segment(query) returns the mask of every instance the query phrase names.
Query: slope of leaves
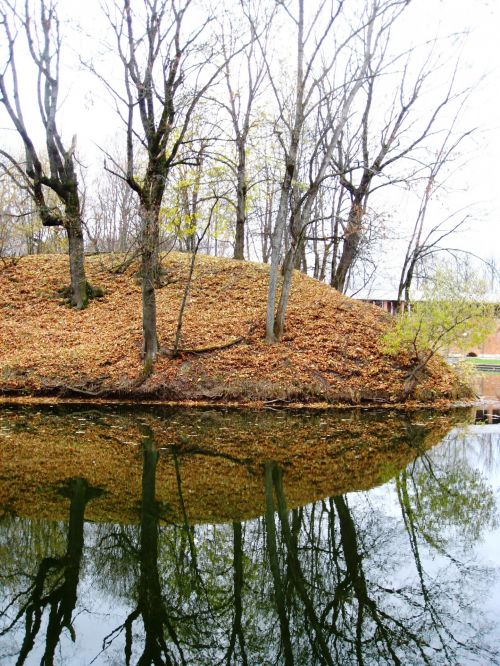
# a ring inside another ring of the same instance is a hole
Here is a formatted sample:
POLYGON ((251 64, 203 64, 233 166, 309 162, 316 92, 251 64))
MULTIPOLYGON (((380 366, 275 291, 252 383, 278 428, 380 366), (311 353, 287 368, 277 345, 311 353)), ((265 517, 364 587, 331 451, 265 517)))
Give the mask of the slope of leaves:
MULTIPOLYGON (((203 256, 198 257, 184 320, 181 347, 187 351, 174 360, 166 353, 160 356, 151 376, 143 382, 140 352, 142 335, 140 293, 136 263, 129 266, 124 273, 113 272, 121 257, 104 255, 87 257, 88 281, 104 290, 104 298, 93 300, 84 312, 68 309, 58 292, 67 282, 67 258, 58 254, 24 258, 0 269, 0 392, 14 394, 137 398, 246 404, 270 401, 342 404, 395 403, 401 395, 407 370, 404 357, 391 358, 380 351, 380 339, 391 319, 380 309, 346 298, 326 285, 296 272, 283 341, 272 346, 264 342, 264 322, 269 268, 264 265, 203 256)), ((189 256, 173 253, 164 258, 165 286, 157 291, 159 338, 165 352, 173 346, 179 308, 188 273, 189 256)), ((423 401, 458 398, 462 390, 452 372, 438 359, 430 367, 414 398, 423 401)))
POLYGON ((141 427, 148 425, 159 454, 156 477, 156 495, 160 517, 167 521, 212 522, 239 520, 262 514, 265 510, 264 465, 270 460, 281 466, 287 500, 290 508, 326 497, 369 488, 386 481, 423 451, 439 442, 452 426, 469 418, 468 410, 456 410, 444 415, 417 412, 410 416, 388 411, 369 416, 355 411, 294 412, 189 410, 135 411, 131 412, 77 408, 59 414, 53 408, 4 408, 0 413, 0 505, 4 512, 22 516, 66 519, 69 502, 59 491, 72 478, 85 478, 89 484, 105 491, 88 505, 86 519, 103 521, 136 522, 140 514, 143 456, 141 427))

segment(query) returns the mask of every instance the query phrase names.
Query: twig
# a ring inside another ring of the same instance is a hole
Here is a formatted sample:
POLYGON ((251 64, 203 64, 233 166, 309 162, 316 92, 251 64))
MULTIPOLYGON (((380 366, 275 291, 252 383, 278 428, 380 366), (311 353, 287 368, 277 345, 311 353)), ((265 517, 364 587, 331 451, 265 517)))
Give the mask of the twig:
MULTIPOLYGON (((197 348, 177 348, 175 351, 176 354, 193 354, 198 355, 212 352, 228 348, 235 345, 240 343, 245 340, 247 336, 242 336, 222 344, 203 347, 197 348)), ((160 351, 161 354, 168 356, 173 356, 174 352, 174 348, 162 348, 160 351)))
POLYGON ((104 390, 94 391, 90 391, 82 388, 69 386, 70 385, 61 385, 59 388, 63 390, 79 394, 91 396, 96 397, 102 396, 105 392, 104 390))

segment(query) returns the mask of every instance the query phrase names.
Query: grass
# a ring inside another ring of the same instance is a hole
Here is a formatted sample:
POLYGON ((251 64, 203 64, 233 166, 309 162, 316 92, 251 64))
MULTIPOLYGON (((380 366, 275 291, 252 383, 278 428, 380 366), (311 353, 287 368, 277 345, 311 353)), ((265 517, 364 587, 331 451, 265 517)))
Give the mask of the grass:
POLYGON ((477 365, 489 365, 500 366, 500 359, 487 358, 473 357, 467 357, 466 360, 471 363, 477 365))

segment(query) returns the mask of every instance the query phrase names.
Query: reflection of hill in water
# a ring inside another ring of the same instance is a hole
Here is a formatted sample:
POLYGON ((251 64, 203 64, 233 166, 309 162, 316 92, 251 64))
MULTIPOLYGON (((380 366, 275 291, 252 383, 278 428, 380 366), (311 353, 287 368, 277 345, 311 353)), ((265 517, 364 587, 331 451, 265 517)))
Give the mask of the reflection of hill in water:
POLYGON ((66 517, 67 502, 56 489, 66 480, 79 477, 106 491, 87 506, 86 520, 133 522, 138 521, 141 492, 142 454, 140 426, 145 423, 151 428, 160 454, 157 469, 156 494, 162 517, 174 522, 182 519, 183 506, 189 522, 241 520, 264 513, 265 505, 263 476, 265 462, 275 461, 282 467, 284 485, 289 506, 298 506, 321 498, 372 487, 387 479, 413 459, 418 452, 434 445, 457 423, 467 421, 470 415, 469 410, 457 410, 444 415, 432 413, 387 413, 367 414, 356 412, 291 413, 256 411, 237 412, 201 411, 73 411, 61 414, 46 410, 4 410, 0 424, 2 444, 0 463, 0 502, 6 511, 25 516, 66 517))

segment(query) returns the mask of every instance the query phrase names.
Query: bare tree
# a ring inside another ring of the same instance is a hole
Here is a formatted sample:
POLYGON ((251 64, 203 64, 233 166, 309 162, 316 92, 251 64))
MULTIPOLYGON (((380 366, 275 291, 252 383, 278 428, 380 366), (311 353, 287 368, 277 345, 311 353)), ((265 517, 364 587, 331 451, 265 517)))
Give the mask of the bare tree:
POLYGON ((227 30, 221 25, 222 46, 225 59, 224 73, 227 90, 227 101, 219 100, 219 104, 226 110, 231 122, 236 156, 232 159, 225 155, 220 157, 233 173, 236 181, 236 197, 235 208, 236 216, 234 249, 233 258, 244 260, 245 235, 247 220, 247 196, 249 188, 247 162, 247 144, 253 121, 252 115, 256 100, 263 88, 266 78, 266 69, 264 61, 257 51, 257 37, 262 45, 268 42, 275 8, 263 8, 262 3, 245 0, 242 4, 242 10, 250 30, 249 44, 237 61, 230 56, 240 49, 241 37, 238 33, 238 27, 230 23, 227 30), (235 78, 235 68, 238 73, 235 78))
POLYGON ((50 0, 40 0, 37 13, 32 8, 30 0, 26 0, 23 11, 18 12, 16 6, 7 0, 0 0, 0 21, 5 38, 7 61, 0 75, 0 100, 23 143, 26 157, 24 164, 5 150, 0 150, 4 169, 9 171, 30 192, 43 225, 48 227, 63 226, 68 236, 72 305, 79 309, 85 308, 88 302, 86 277, 84 267, 84 239, 82 227, 82 213, 75 162, 76 135, 69 146, 64 144, 56 117, 59 109, 60 63, 62 39, 55 3, 50 0), (24 32, 29 52, 36 76, 36 96, 39 114, 44 129, 48 165, 46 169, 32 138, 32 134, 25 121, 21 99, 21 90, 16 59, 16 44, 20 32, 24 32), (61 207, 50 204, 48 191, 53 191, 61 207))
POLYGON ((126 129, 127 162, 125 171, 108 155, 112 165, 109 169, 126 182, 138 197, 141 222, 141 268, 142 290, 143 352, 146 366, 150 368, 159 349, 156 319, 156 304, 155 289, 159 279, 160 210, 169 174, 186 156, 180 154, 180 148, 193 141, 188 131, 197 104, 220 73, 224 65, 216 65, 215 44, 202 43, 210 18, 206 15, 194 30, 189 31, 190 22, 185 18, 192 0, 146 0, 141 7, 129 0, 123 0, 123 4, 117 2, 107 7, 106 12, 116 39, 118 53, 124 72, 124 93, 114 87, 110 80, 102 79, 114 97, 118 111, 126 129))
POLYGON ((390 29, 386 29, 383 38, 382 48, 377 56, 370 59, 368 76, 365 85, 364 108, 360 115, 359 122, 347 126, 333 161, 333 167, 340 175, 341 182, 349 196, 349 209, 341 230, 342 244, 331 282, 333 287, 345 293, 352 268, 358 257, 370 221, 367 215, 369 198, 376 190, 402 182, 408 182, 421 176, 422 165, 425 161, 422 151, 432 139, 437 122, 445 108, 449 108, 462 94, 455 91, 455 77, 454 72, 437 104, 429 111, 421 110, 419 104, 430 83, 436 65, 433 55, 433 42, 424 63, 412 80, 412 51, 406 58, 399 83, 393 94, 391 105, 382 117, 381 108, 388 91, 383 78, 389 67, 394 68, 402 56, 391 56, 389 49, 391 34, 390 29), (380 116, 385 121, 377 133, 380 116), (397 163, 398 171, 393 170, 397 163))
MULTIPOLYGON (((281 129, 277 130, 277 135, 284 154, 284 173, 280 188, 278 209, 271 239, 271 265, 267 304, 266 325, 266 341, 270 343, 275 342, 279 336, 279 331, 275 331, 275 307, 278 284, 278 272, 284 234, 289 206, 289 200, 297 170, 300 143, 306 116, 307 107, 313 93, 317 86, 317 82, 314 78, 312 68, 320 53, 320 47, 328 35, 341 9, 341 2, 337 7, 337 11, 332 13, 325 26, 308 62, 306 62, 305 44, 312 39, 312 30, 319 20, 326 3, 322 2, 313 17, 311 27, 305 31, 304 0, 298 0, 298 16, 294 16, 285 8, 296 29, 297 38, 295 91, 292 110, 286 109, 286 104, 271 75, 271 83, 279 111, 279 118, 286 132, 286 137, 281 129)), ((269 70, 269 63, 266 57, 266 62, 269 70)))
POLYGON ((410 301, 410 290, 419 265, 430 257, 444 251, 454 251, 442 245, 443 241, 460 229, 470 217, 466 211, 462 210, 455 211, 434 221, 430 228, 426 228, 426 220, 432 200, 445 186, 447 179, 445 175, 440 181, 440 175, 453 161, 456 157, 457 151, 462 142, 471 134, 472 130, 466 131, 454 137, 454 128, 458 115, 447 131, 433 161, 426 165, 425 170, 426 174, 423 180, 423 188, 418 209, 408 242, 402 265, 398 288, 398 301, 401 307, 405 307, 410 301))
POLYGON ((293 17, 297 31, 295 99, 293 105, 293 121, 287 122, 285 106, 280 103, 280 117, 286 129, 287 139, 278 134, 285 156, 285 174, 282 181, 279 206, 272 241, 271 274, 268 295, 266 326, 266 340, 273 343, 283 335, 285 316, 297 253, 303 245, 304 233, 311 221, 311 212, 320 188, 327 175, 331 160, 358 93, 369 75, 372 55, 388 23, 392 23, 407 2, 386 3, 374 1, 362 16, 360 27, 349 29, 344 39, 334 44, 332 33, 333 27, 343 8, 343 3, 339 2, 334 10, 330 3, 322 2, 306 27, 303 0, 298 0, 298 18, 293 17), (309 166, 308 182, 304 185, 298 181, 299 163, 305 149, 303 138, 308 117, 323 110, 325 122, 317 140, 312 142, 309 166), (347 56, 343 83, 336 85, 332 75, 346 46, 351 45, 355 39, 362 41, 362 55, 357 61, 347 56), (289 244, 283 264, 283 280, 278 307, 275 313, 278 267, 283 235, 289 213, 289 244), (376 28, 376 22, 381 17, 382 27, 376 28), (330 48, 325 52, 327 42, 330 48))

